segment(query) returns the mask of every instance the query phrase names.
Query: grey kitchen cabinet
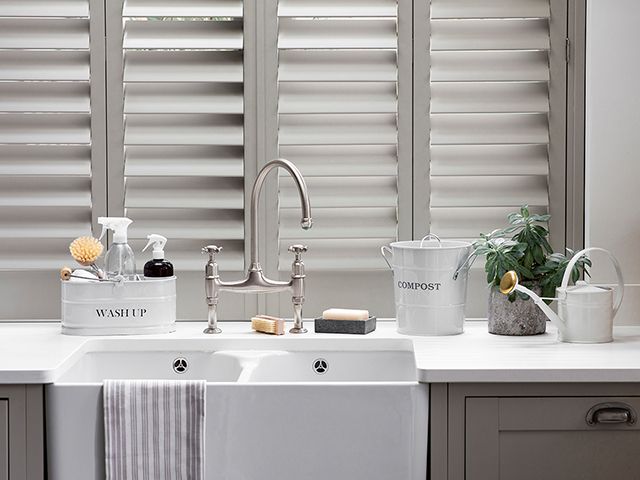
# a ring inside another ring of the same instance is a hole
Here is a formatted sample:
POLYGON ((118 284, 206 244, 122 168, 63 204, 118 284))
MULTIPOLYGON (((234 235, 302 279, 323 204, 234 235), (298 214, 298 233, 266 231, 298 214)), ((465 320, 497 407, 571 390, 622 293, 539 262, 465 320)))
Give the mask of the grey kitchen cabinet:
POLYGON ((8 469, 9 467, 9 447, 8 443, 9 427, 8 415, 9 413, 7 400, 0 400, 0 480, 7 480, 9 473, 8 469))
POLYGON ((633 415, 640 414, 640 385, 636 384, 435 384, 431 385, 430 440, 430 480, 589 480, 613 478, 619 480, 640 479, 640 423, 633 415))
POLYGON ((43 397, 44 393, 42 385, 0 385, 0 480, 44 480, 45 476, 44 402, 43 397))

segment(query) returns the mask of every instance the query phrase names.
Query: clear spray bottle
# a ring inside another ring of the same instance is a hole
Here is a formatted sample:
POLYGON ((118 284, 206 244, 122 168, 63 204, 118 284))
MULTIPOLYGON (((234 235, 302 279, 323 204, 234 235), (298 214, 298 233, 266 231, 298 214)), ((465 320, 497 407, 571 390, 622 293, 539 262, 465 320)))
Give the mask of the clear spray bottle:
POLYGON ((127 242, 127 232, 128 226, 133 222, 129 218, 123 217, 99 217, 97 222, 103 226, 103 229, 100 238, 101 240, 108 228, 113 231, 113 242, 105 256, 105 271, 108 278, 115 278, 121 276, 128 280, 135 280, 135 259, 133 251, 127 242))

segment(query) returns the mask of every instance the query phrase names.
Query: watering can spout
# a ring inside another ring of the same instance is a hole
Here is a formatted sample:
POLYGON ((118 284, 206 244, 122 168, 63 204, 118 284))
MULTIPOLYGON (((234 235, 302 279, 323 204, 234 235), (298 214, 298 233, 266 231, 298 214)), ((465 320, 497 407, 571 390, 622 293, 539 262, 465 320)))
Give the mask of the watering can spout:
POLYGON ((565 325, 561 318, 534 292, 527 288, 519 284, 517 275, 515 271, 508 271, 502 277, 499 288, 501 293, 505 295, 509 295, 515 290, 519 291, 528 295, 558 329, 562 331, 565 325))

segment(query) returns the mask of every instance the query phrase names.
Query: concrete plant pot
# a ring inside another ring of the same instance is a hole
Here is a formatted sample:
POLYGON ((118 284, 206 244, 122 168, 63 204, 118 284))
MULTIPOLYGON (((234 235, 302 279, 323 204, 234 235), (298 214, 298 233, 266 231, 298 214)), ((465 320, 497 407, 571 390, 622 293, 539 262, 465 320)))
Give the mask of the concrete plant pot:
MULTIPOLYGON (((514 302, 509 301, 508 297, 500 292, 498 287, 493 286, 490 292, 488 310, 488 330, 490 334, 516 336, 535 335, 545 333, 546 329, 547 318, 542 311, 531 299, 523 300, 517 296, 514 302)), ((539 295, 541 294, 541 289, 539 285, 535 284, 526 286, 539 295)))

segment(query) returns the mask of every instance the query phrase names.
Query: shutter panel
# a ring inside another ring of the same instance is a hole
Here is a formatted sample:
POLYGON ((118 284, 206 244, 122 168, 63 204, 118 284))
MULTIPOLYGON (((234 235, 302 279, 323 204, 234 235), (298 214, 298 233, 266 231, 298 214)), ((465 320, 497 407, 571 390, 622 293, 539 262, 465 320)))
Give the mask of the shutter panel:
POLYGON ((92 154, 98 157, 104 153, 92 152, 92 112, 99 116, 105 113, 91 103, 91 81, 102 89, 103 79, 91 73, 89 0, 25 0, 14 2, 2 0, 0 4, 0 270, 56 270, 69 262, 68 245, 71 238, 91 233, 92 207, 98 199, 92 199, 92 154))
POLYGON ((395 0, 317 0, 310 1, 280 0, 278 4, 278 81, 279 155, 294 162, 306 177, 313 209, 314 227, 306 233, 299 229, 299 202, 294 184, 285 173, 280 175, 279 218, 280 271, 290 271, 291 257, 286 251, 289 244, 304 243, 310 247, 304 260, 309 272, 380 269, 385 266, 380 257, 379 247, 396 239, 398 234, 398 6, 395 0))
POLYGON ((526 202, 538 213, 547 212, 549 207, 550 81, 550 0, 491 0, 480 2, 469 0, 431 0, 430 79, 430 226, 432 232, 451 238, 476 238, 480 232, 487 232, 505 224, 506 214, 526 202))
MULTIPOLYGON (((219 259, 221 271, 241 270, 244 264, 243 95, 243 6, 241 0, 209 1, 125 0, 122 11, 123 34, 122 49, 123 82, 121 86, 123 107, 121 125, 123 131, 124 213, 135 221, 131 228, 132 246, 139 251, 149 233, 156 232, 169 237, 169 257, 178 271, 202 270, 204 264, 200 248, 214 239, 226 248, 219 259)), ((147 258, 139 254, 139 269, 147 258)))

